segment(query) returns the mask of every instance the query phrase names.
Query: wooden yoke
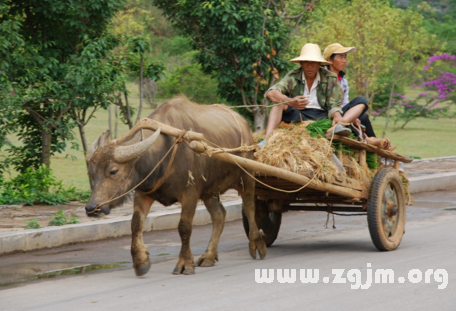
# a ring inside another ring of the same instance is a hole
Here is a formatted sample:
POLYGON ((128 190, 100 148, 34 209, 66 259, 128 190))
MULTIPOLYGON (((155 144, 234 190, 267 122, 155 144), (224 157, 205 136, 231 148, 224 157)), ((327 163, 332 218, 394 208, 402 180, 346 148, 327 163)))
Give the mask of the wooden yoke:
MULTIPOLYGON (((152 119, 147 118, 143 118, 128 132, 124 135, 118 139, 111 141, 112 144, 120 144, 132 138, 139 130, 144 129, 149 129, 155 131, 159 128, 161 128, 161 133, 176 137, 178 137, 181 131, 181 130, 152 119)), ((203 134, 191 131, 186 131, 185 138, 189 140, 197 140, 201 141, 205 139, 203 134)))

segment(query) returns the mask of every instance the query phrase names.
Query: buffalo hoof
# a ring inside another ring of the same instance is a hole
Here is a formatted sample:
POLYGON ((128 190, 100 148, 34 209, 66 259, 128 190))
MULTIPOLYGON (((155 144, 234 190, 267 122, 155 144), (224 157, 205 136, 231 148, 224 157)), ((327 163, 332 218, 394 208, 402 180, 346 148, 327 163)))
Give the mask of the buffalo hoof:
POLYGON ((263 239, 261 238, 258 240, 249 242, 249 250, 250 254, 253 259, 256 259, 256 251, 257 249, 260 256, 260 259, 264 259, 266 255, 267 251, 267 248, 265 243, 263 239))
POLYGON ((150 269, 151 265, 151 262, 149 261, 143 264, 135 265, 134 267, 136 275, 137 276, 142 276, 146 274, 150 269))
POLYGON ((215 265, 215 260, 206 259, 202 259, 197 261, 197 265, 203 267, 211 267, 215 265))
POLYGON ((174 270, 173 269, 173 274, 176 275, 184 274, 187 275, 191 275, 195 274, 195 270, 193 266, 186 266, 188 267, 180 266, 176 266, 174 270))
POLYGON ((208 255, 206 251, 197 261, 196 264, 197 266, 206 267, 210 267, 214 266, 216 261, 218 261, 218 256, 217 254, 213 255, 208 255))

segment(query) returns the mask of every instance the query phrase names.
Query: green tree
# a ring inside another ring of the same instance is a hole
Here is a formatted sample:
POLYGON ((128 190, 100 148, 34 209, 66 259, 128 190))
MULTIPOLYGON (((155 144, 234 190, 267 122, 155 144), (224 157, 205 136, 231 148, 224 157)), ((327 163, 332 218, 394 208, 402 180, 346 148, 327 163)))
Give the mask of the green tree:
POLYGON ((407 81, 407 78, 420 72, 426 59, 437 51, 439 46, 435 36, 429 34, 422 28, 423 18, 420 14, 411 10, 403 10, 392 7, 386 2, 378 0, 367 1, 355 0, 348 2, 342 2, 334 0, 322 0, 321 5, 309 21, 309 26, 304 29, 304 39, 297 41, 300 43, 313 42, 318 44, 323 48, 331 43, 338 42, 346 46, 355 46, 356 50, 350 54, 349 66, 348 70, 351 89, 359 96, 364 96, 371 102, 376 94, 385 88, 389 88, 393 92, 396 85, 400 82, 407 81))
POLYGON ((23 171, 28 167, 38 168, 42 163, 49 167, 51 154, 63 151, 68 140, 72 138, 71 131, 74 125, 70 112, 74 103, 74 84, 68 82, 68 75, 75 65, 73 61, 79 57, 88 41, 99 39, 105 32, 113 16, 122 6, 124 0, 86 0, 64 1, 54 0, 44 1, 22 0, 5 0, 0 7, 0 24, 9 26, 17 35, 10 34, 15 40, 13 45, 2 43, 0 59, 6 59, 2 63, 2 76, 7 78, 1 80, 0 88, 9 90, 1 102, 2 110, 15 110, 14 120, 15 130, 23 145, 13 147, 9 150, 16 155, 11 158, 17 169, 23 171))
POLYGON ((414 9, 424 16, 423 27, 430 33, 436 35, 438 39, 445 43, 441 51, 451 54, 456 54, 456 25, 454 21, 456 17, 456 0, 430 0, 426 1, 420 0, 407 0, 407 6, 397 6, 406 9, 414 9))
POLYGON ((83 48, 77 57, 72 60, 72 65, 69 69, 66 78, 66 83, 72 86, 72 101, 70 110, 72 118, 76 123, 78 127, 83 147, 84 153, 87 152, 88 145, 84 128, 94 115, 97 110, 106 108, 117 100, 117 92, 124 89, 124 83, 127 77, 116 55, 113 51, 119 43, 118 38, 111 33, 106 33, 96 40, 91 40, 87 37, 84 38, 83 48))
POLYGON ((166 79, 158 83, 158 87, 161 92, 160 95, 161 98, 169 98, 177 95, 181 93, 185 94, 190 100, 204 104, 209 104, 221 101, 217 97, 214 91, 217 87, 217 83, 207 75, 201 71, 200 65, 196 64, 191 64, 189 65, 185 65, 178 68, 166 79))
POLYGON ((305 1, 242 0, 238 1, 216 0, 201 1, 191 0, 153 0, 154 4, 159 7, 170 20, 179 33, 188 38, 192 46, 198 53, 196 57, 204 72, 213 75, 218 83, 218 94, 232 104, 239 105, 244 105, 249 113, 253 114, 255 131, 264 129, 268 101, 264 99, 263 94, 270 86, 274 84, 281 74, 286 72, 290 67, 287 56, 290 42, 290 35, 296 26, 300 25, 314 7, 314 0, 310 3, 305 1))

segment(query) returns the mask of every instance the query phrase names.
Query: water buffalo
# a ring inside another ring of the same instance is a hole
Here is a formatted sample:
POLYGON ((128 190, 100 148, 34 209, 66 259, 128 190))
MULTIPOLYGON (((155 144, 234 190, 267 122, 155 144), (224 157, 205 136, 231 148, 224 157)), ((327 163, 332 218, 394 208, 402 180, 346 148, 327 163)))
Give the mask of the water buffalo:
MULTIPOLYGON (((266 254, 266 247, 254 219, 254 180, 237 166, 195 153, 183 142, 178 148, 168 176, 155 192, 147 194, 164 174, 171 157, 167 156, 150 177, 134 191, 134 211, 131 224, 132 232, 131 252, 135 271, 138 276, 146 274, 150 268, 149 253, 143 242, 143 232, 144 222, 152 204, 156 200, 166 206, 180 201, 182 208, 178 230, 182 243, 178 261, 173 274, 195 274, 194 261, 189 242, 192 231, 192 223, 198 200, 202 199, 211 217, 213 225, 212 234, 206 252, 195 262, 199 266, 213 266, 218 258, 217 247, 224 225, 226 212, 219 199, 220 195, 230 188, 238 189, 243 201, 243 209, 249 220, 249 249, 251 257, 256 258, 256 249, 262 259, 266 254), (189 182, 189 173, 194 179, 189 182)), ((92 149, 87 156, 89 173, 93 186, 93 191, 90 199, 86 206, 86 213, 93 213, 96 207, 119 194, 124 193, 145 179, 174 143, 176 138, 156 131, 139 129, 135 133, 129 132, 121 140, 108 142, 107 133, 102 134, 92 145, 92 149)), ((155 110, 148 118, 152 119, 179 129, 185 129, 204 134, 206 139, 226 148, 239 147, 243 143, 249 145, 253 144, 251 133, 247 122, 238 114, 216 106, 207 106, 195 104, 182 95, 165 103, 155 110)), ((101 206, 101 211, 108 213, 110 209, 121 203, 122 198, 101 206)), ((248 158, 253 158, 252 152, 243 152, 236 155, 248 158)))

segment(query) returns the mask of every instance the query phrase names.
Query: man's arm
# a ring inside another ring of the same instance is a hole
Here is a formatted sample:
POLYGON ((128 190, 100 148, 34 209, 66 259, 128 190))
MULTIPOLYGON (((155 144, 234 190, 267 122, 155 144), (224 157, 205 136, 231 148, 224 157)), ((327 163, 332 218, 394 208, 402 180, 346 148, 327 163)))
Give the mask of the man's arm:
POLYGON ((328 97, 328 103, 327 101, 328 109, 328 117, 329 119, 333 119, 333 124, 335 124, 334 120, 339 120, 342 118, 343 114, 341 104, 344 94, 343 90, 339 84, 336 78, 335 79, 331 79, 332 81, 328 81, 328 83, 332 83, 329 85, 330 89, 330 93, 328 97))
POLYGON ((266 95, 270 100, 276 104, 277 104, 293 100, 293 101, 283 105, 283 107, 284 111, 287 107, 287 105, 288 105, 296 109, 301 110, 305 109, 305 108, 309 102, 308 98, 304 96, 297 96, 293 98, 289 98, 289 97, 281 93, 279 90, 275 89, 271 89, 266 95))

